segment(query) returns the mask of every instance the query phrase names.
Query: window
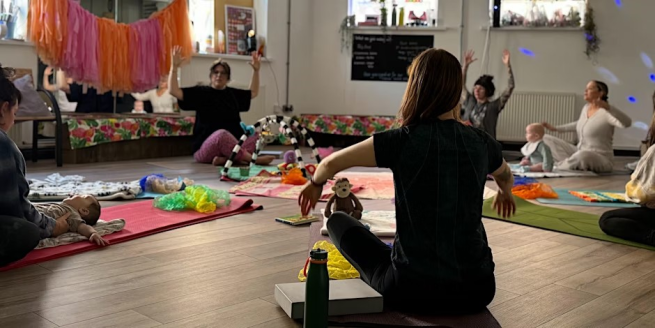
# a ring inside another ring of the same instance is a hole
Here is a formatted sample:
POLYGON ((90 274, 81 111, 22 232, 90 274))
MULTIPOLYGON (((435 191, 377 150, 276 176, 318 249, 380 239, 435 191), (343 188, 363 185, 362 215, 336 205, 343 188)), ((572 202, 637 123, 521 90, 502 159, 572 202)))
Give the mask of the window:
POLYGON ((0 39, 11 40, 25 40, 27 32, 27 15, 29 6, 28 4, 28 0, 13 0, 9 1, 0 1, 0 39))
POLYGON ((214 40, 218 41, 215 36, 215 31, 225 29, 223 28, 219 28, 215 29, 215 7, 214 0, 189 0, 189 6, 190 16, 193 26, 194 41, 196 45, 196 52, 203 53, 209 53, 214 52, 214 40))
POLYGON ((586 0, 500 0, 500 8, 494 8, 494 1, 490 0, 490 8, 493 18, 493 10, 500 10, 499 21, 494 21, 494 26, 501 26, 550 27, 570 27, 578 28, 583 26, 583 22, 586 6, 586 0))
POLYGON ((358 26, 378 26, 382 25, 391 26, 404 26, 408 27, 437 26, 437 20, 438 0, 350 0, 349 5, 349 16, 355 16, 355 24, 358 26))

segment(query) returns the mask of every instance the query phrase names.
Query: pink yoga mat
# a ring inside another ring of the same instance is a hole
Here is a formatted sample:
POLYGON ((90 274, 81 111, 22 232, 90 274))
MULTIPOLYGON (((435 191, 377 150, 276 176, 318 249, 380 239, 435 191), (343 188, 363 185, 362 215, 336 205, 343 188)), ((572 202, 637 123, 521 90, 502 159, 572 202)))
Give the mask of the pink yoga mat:
MULTIPOLYGON (((125 219, 126 223, 125 228, 118 232, 104 236, 112 245, 161 232, 199 223, 218 219, 239 214, 251 212, 264 207, 254 204, 251 199, 233 198, 230 205, 209 214, 205 214, 193 211, 175 212, 164 211, 153 207, 152 200, 133 202, 123 205, 103 208, 101 218, 105 221, 121 218, 125 219)), ((79 242, 72 244, 35 250, 31 252, 24 258, 0 269, 0 271, 4 271, 42 262, 92 250, 101 247, 89 242, 79 242)))

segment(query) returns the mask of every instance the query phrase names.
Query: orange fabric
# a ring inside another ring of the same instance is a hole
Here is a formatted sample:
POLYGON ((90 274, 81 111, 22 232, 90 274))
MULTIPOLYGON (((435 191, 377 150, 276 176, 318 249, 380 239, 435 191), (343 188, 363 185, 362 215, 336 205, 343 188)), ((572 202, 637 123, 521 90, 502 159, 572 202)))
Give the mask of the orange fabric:
POLYGON ((181 54, 183 58, 190 58, 193 52, 193 43, 190 25, 188 9, 186 0, 177 0, 172 3, 162 10, 154 13, 151 18, 158 19, 162 28, 164 50, 163 48, 160 64, 160 68, 162 75, 167 73, 170 69, 171 61, 171 53, 174 46, 181 46, 181 54))
POLYGON ((58 67, 61 63, 68 28, 67 24, 68 20, 68 0, 32 0, 30 3, 30 8, 28 12, 28 37, 35 45, 39 56, 44 63, 58 67))
MULTIPOLYGON (((131 26, 113 21, 105 18, 95 17, 98 24, 98 35, 97 40, 89 40, 98 44, 98 81, 83 81, 89 82, 101 92, 112 90, 118 92, 133 92, 132 72, 134 69, 131 51, 140 51, 136 49, 130 49, 130 40, 131 26)), ((67 45, 68 19, 68 12, 69 0, 31 0, 28 13, 28 38, 35 44, 36 52, 44 63, 57 67, 65 66, 70 67, 76 67, 74 63, 62 63, 65 59, 64 52, 67 45)), ((170 68, 171 62, 171 53, 173 46, 181 46, 183 58, 190 58, 193 52, 193 44, 187 4, 187 0, 174 0, 171 4, 162 10, 153 14, 151 18, 159 21, 162 35, 162 49, 157 50, 161 57, 159 68, 161 75, 166 74, 170 68)))
POLYGON ((531 184, 519 185, 512 187, 512 193, 516 196, 525 199, 548 198, 557 199, 558 195, 549 185, 542 183, 533 183, 531 184))

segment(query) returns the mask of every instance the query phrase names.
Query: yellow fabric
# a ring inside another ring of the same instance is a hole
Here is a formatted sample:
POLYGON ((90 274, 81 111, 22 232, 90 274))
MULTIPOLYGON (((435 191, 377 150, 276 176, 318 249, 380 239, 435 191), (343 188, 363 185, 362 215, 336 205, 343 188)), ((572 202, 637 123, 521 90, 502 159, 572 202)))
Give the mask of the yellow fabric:
POLYGON ((655 209, 655 147, 651 146, 643 157, 639 161, 635 170, 631 176, 631 180, 626 185, 626 191, 625 196, 627 200, 640 204, 649 208, 655 209))
MULTIPOLYGON (((334 245, 326 241, 317 241, 312 249, 320 248, 328 251, 328 270, 329 278, 335 280, 353 279, 361 277, 359 273, 343 256, 336 248, 334 245)), ((304 275, 304 267, 299 271, 298 277, 301 282, 303 282, 307 279, 304 275)))

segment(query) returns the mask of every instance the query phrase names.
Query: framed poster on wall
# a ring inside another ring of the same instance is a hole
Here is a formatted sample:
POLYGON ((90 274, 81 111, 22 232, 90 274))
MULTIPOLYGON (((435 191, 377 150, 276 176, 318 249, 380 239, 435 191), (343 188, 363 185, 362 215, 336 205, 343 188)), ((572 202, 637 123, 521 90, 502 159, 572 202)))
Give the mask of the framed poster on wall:
POLYGON ((255 15, 254 8, 225 5, 226 27, 226 54, 243 55, 248 55, 246 39, 247 39, 249 30, 255 30, 255 15))

